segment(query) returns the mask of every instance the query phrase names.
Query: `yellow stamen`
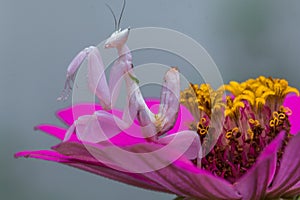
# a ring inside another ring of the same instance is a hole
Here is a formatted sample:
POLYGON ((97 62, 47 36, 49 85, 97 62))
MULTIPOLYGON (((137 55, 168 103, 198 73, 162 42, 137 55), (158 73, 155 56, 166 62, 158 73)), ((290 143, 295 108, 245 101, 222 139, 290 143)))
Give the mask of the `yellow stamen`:
POLYGON ((255 120, 251 118, 247 121, 252 125, 255 126, 259 126, 260 124, 258 120, 255 120))
MULTIPOLYGON (((296 88, 289 86, 287 81, 283 79, 278 79, 268 78, 261 76, 256 79, 250 79, 242 83, 235 82, 233 81, 228 84, 224 86, 225 90, 229 91, 235 96, 233 104, 237 104, 240 102, 247 101, 254 108, 254 111, 259 111, 262 107, 266 105, 267 102, 271 102, 268 100, 272 98, 273 108, 278 109, 278 107, 276 108, 276 100, 281 104, 286 95, 290 93, 296 93, 299 97, 299 92, 296 88)), ((224 114, 232 115, 232 111, 227 110, 224 114)), ((228 104, 228 108, 237 107, 238 106, 228 104)))
POLYGON ((254 136, 254 132, 250 129, 248 129, 247 132, 251 140, 253 140, 254 136))
POLYGON ((203 112, 210 117, 213 109, 220 109, 225 106, 223 101, 222 103, 222 99, 224 90, 220 89, 216 90, 217 91, 213 90, 209 84, 203 84, 199 85, 195 84, 190 84, 190 88, 188 88, 181 92, 181 103, 187 107, 187 108, 191 107, 195 107, 197 104, 196 108, 201 112, 199 113, 203 112))
MULTIPOLYGON (((227 139, 231 139, 236 136, 236 135, 239 131, 239 128, 238 127, 234 127, 233 129, 226 132, 225 136, 227 139)), ((239 137, 238 135, 237 137, 239 137)))
POLYGON ((228 139, 232 138, 232 134, 233 136, 232 131, 228 131, 228 133, 227 131, 225 137, 228 139))

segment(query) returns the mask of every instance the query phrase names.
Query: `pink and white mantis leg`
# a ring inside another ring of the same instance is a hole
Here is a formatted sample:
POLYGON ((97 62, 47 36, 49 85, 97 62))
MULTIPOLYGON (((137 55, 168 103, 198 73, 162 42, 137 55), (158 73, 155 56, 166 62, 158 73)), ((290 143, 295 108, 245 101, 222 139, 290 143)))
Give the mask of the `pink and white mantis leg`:
POLYGON ((58 100, 66 100, 71 92, 77 72, 82 63, 87 59, 88 65, 88 84, 89 88, 99 99, 100 103, 104 109, 109 110, 111 107, 111 97, 104 71, 104 65, 101 56, 97 47, 91 46, 86 48, 77 54, 73 60, 72 60, 67 69, 66 80, 63 92, 62 93, 58 100))
POLYGON ((161 94, 159 113, 157 114, 152 113, 146 104, 144 100, 137 84, 132 77, 134 75, 133 71, 128 71, 126 78, 125 76, 128 89, 129 97, 129 111, 133 117, 136 115, 138 120, 140 123, 142 131, 145 137, 149 139, 148 141, 167 145, 171 144, 173 147, 176 146, 176 150, 183 153, 187 158, 192 160, 196 159, 197 162, 200 166, 201 162, 201 156, 202 156, 200 139, 198 135, 195 131, 185 130, 178 132, 175 134, 167 135, 163 137, 158 137, 164 134, 173 127, 177 119, 180 103, 179 99, 180 97, 180 82, 179 73, 177 68, 172 68, 165 73, 161 94))
MULTIPOLYGON (((129 49, 126 45, 118 49, 119 58, 113 64, 110 74, 109 85, 107 83, 104 71, 104 65, 98 48, 92 46, 83 50, 76 56, 68 67, 66 85, 70 85, 72 80, 74 80, 77 71, 84 60, 87 59, 88 69, 88 84, 90 89, 99 99, 100 103, 105 110, 111 110, 113 103, 111 99, 113 91, 115 93, 114 98, 117 98, 119 91, 117 83, 124 73, 130 69, 132 65, 132 58, 129 49)), ((126 123, 119 120, 110 113, 103 110, 97 111, 92 115, 88 115, 79 117, 69 129, 66 134, 65 140, 68 140, 75 129, 80 136, 84 141, 98 141, 98 142, 109 139, 130 125, 128 121, 126 123), (109 125, 110 127, 120 126, 120 128, 112 129, 108 131, 106 127, 109 125), (86 125, 86 129, 82 127, 86 125)), ((65 87, 65 91, 67 89, 71 90, 72 87, 65 87)))
POLYGON ((93 46, 89 47, 88 47, 78 53, 73 59, 69 65, 67 69, 65 85, 60 97, 57 98, 57 100, 66 100, 69 96, 72 90, 76 75, 78 69, 88 55, 92 47, 93 46))

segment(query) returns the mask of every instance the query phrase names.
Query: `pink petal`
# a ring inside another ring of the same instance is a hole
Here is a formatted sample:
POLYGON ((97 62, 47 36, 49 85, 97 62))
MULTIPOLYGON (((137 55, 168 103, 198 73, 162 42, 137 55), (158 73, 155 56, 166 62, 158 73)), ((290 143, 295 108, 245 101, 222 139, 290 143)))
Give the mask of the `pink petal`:
POLYGON ((76 119, 77 119, 81 116, 86 115, 90 115, 94 113, 95 111, 100 110, 103 108, 99 105, 90 103, 91 104, 85 103, 87 104, 81 104, 75 105, 71 107, 65 108, 58 111, 57 112, 56 114, 58 118, 59 118, 68 125, 72 125, 76 119))
POLYGON ((290 189, 296 184, 300 181, 300 158, 299 154, 300 150, 300 134, 297 134, 292 137, 289 142, 284 151, 284 152, 280 165, 280 167, 274 179, 272 186, 269 190, 269 196, 272 197, 277 197, 283 194, 290 189))
MULTIPOLYGON (((28 157, 40 159, 50 161, 57 162, 78 168, 98 175, 128 184, 135 186, 140 187, 147 189, 159 191, 164 192, 169 192, 157 184, 151 181, 146 179, 138 174, 122 173, 106 167, 106 166, 101 163, 97 161, 93 163, 94 162, 88 162, 81 156, 70 158, 57 152, 49 150, 39 150, 37 151, 25 151, 15 154, 16 158, 20 157, 24 157, 28 158, 28 157)), ((81 151, 82 154, 85 151, 81 151)))
POLYGON ((137 187, 156 191, 169 193, 169 191, 163 188, 159 185, 151 181, 144 178, 137 174, 133 174, 120 172, 103 166, 88 164, 84 164, 77 162, 71 162, 73 163, 68 163, 66 164, 80 169, 86 171, 114 180, 127 184, 132 185, 137 187))
POLYGON ((132 134, 127 134, 130 133, 134 133, 136 134, 141 132, 139 130, 135 130, 135 131, 136 132, 131 132, 132 129, 134 131, 135 127, 133 126, 129 127, 131 128, 125 130, 125 132, 121 132, 115 136, 110 139, 110 142, 116 145, 121 147, 126 146, 135 145, 133 144, 143 143, 147 141, 141 136, 143 135, 137 136, 139 135, 132 136, 132 134))
POLYGON ((25 151, 19 152, 15 154, 15 158, 23 157, 28 158, 28 157, 45 160, 56 162, 68 162, 68 160, 67 156, 65 156, 57 152, 50 150, 38 150, 34 151, 25 151))
POLYGON ((300 194, 300 182, 299 182, 295 185, 282 195, 282 197, 289 199, 292 199, 296 196, 300 194))
MULTIPOLYGON (((233 186, 224 180, 214 176, 208 172, 197 168, 188 160, 183 157, 180 158, 171 164, 167 165, 163 168, 156 170, 156 166, 168 163, 168 158, 161 154, 151 154, 152 156, 148 156, 142 153, 149 152, 151 153, 164 146, 153 143, 146 143, 130 147, 126 149, 136 155, 132 156, 132 154, 125 157, 111 151, 114 150, 112 146, 105 145, 87 145, 83 146, 75 143, 63 143, 54 149, 71 158, 76 158, 91 163, 95 162, 95 158, 105 164, 111 167, 120 169, 123 173, 127 174, 130 169, 127 167, 136 167, 142 170, 146 168, 151 169, 145 173, 137 173, 141 176, 148 180, 153 182, 168 191, 183 196, 188 196, 206 199, 240 199, 240 197, 234 189, 233 186), (119 165, 122 163, 121 159, 125 160, 124 165, 119 165)), ((170 151, 167 153, 171 159, 172 155, 174 152, 170 151)))
POLYGON ((276 169, 277 156, 277 152, 281 145, 284 133, 282 132, 278 137, 269 144, 259 157, 254 166, 240 179, 235 183, 237 189, 241 194, 243 196, 243 200, 254 200, 264 199, 266 192, 268 186, 272 180, 276 169))
POLYGON ((299 132, 300 130, 300 96, 287 96, 285 100, 283 105, 286 107, 290 108, 292 110, 292 114, 293 115, 289 116, 289 120, 291 124, 291 128, 290 132, 293 134, 295 134, 299 132))
POLYGON ((63 140, 65 136, 65 134, 67 130, 64 128, 58 127, 53 125, 45 124, 41 124, 33 128, 36 130, 39 130, 44 132, 57 138, 61 140, 63 140))
MULTIPOLYGON (((58 127, 54 125, 44 124, 42 124, 37 126, 36 125, 35 130, 39 130, 44 132, 57 138, 61 140, 63 140, 67 131, 65 128, 58 127)), ((70 139, 70 141, 76 141, 78 140, 75 135, 76 134, 73 134, 70 139)))
POLYGON ((146 104, 153 113, 158 113, 159 108, 160 100, 156 98, 149 98, 145 99, 146 104))
POLYGON ((182 153, 172 152, 172 148, 166 148, 162 145, 154 143, 144 143, 126 147, 127 148, 121 148, 113 144, 109 141, 105 141, 98 144, 90 143, 84 143, 84 147, 81 149, 76 146, 83 145, 78 143, 66 142, 61 144, 53 148, 63 154, 68 156, 70 158, 74 156, 80 155, 81 156, 85 154, 85 153, 81 151, 87 151, 93 155, 85 156, 85 161, 93 162, 98 160, 116 170, 121 171, 133 173, 142 173, 162 168, 168 165, 176 160, 182 156, 182 153), (149 146, 151 151, 138 151, 140 146, 149 146), (145 160, 152 160, 152 166, 147 166, 149 165, 143 161, 145 160), (163 162, 155 162, 155 160, 158 155, 163 162), (156 157, 152 155, 155 153, 156 157))
MULTIPOLYGON (((159 170, 155 170, 142 174, 146 177, 154 181, 170 191, 180 196, 189 197, 193 197, 196 199, 208 199, 206 200, 215 199, 241 199, 241 197, 233 187, 232 185, 223 179, 213 176, 210 172, 197 168, 188 160, 183 157, 169 165, 159 170)), ((151 160, 142 160, 149 166, 153 166, 153 159, 157 162, 166 162, 159 157, 156 157, 151 160)), ((143 150, 150 150, 151 146, 144 145, 137 147, 139 151, 143 150)))

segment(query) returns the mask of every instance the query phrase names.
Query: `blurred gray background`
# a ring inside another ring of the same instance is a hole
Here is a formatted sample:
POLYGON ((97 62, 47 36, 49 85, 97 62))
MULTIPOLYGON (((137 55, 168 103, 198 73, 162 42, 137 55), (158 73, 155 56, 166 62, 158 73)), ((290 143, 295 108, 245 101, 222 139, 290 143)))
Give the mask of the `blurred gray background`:
MULTIPOLYGON (((33 127, 40 123, 50 123, 61 125, 54 115, 55 110, 71 104, 70 100, 64 103, 55 101, 64 84, 66 67, 77 52, 87 46, 97 44, 110 35, 113 30, 113 20, 103 0, 91 0, 87 1, 71 0, 67 1, 57 0, 28 0, 24 1, 8 0, 0 0, 0 93, 0 191, 1 199, 18 200, 47 199, 70 199, 74 200, 89 199, 142 199, 146 200, 171 199, 175 196, 143 190, 112 181, 72 168, 54 163, 31 159, 14 159, 13 154, 18 151, 26 149, 44 149, 56 144, 57 140, 42 133, 33 131, 33 127)), ((221 1, 213 0, 207 1, 191 0, 186 2, 177 0, 156 0, 148 1, 128 0, 121 27, 136 27, 153 26, 169 28, 179 31, 193 38, 205 47, 216 63, 223 77, 225 83, 231 80, 243 80, 261 75, 287 78, 292 86, 300 87, 299 73, 300 53, 300 1, 295 0, 285 1, 274 0, 264 1, 255 0, 249 1, 221 1)), ((136 62, 141 62, 158 61, 150 54, 139 57, 135 55, 136 62)), ((122 0, 107 1, 118 14, 122 4, 122 0)))

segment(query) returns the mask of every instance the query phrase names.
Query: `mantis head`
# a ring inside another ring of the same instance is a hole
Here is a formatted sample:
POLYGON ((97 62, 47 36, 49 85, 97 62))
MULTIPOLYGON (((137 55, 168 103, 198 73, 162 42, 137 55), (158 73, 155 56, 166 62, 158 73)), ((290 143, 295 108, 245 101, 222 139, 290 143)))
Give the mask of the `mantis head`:
POLYGON ((122 30, 120 29, 112 33, 110 37, 106 40, 104 47, 107 48, 119 48, 123 46, 126 42, 127 41, 130 29, 129 27, 127 28, 122 30))

